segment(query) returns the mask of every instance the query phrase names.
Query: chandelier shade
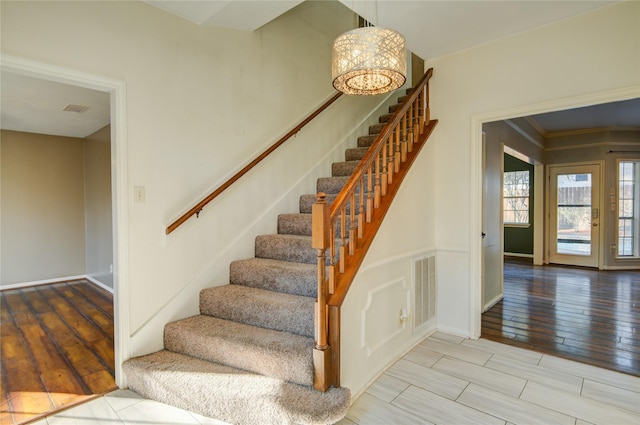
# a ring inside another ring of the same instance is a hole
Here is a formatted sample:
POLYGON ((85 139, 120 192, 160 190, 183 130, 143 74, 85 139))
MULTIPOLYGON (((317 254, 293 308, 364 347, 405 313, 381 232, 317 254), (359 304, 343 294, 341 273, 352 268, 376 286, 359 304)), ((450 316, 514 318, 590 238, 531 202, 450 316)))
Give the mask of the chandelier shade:
POLYGON ((406 53, 404 37, 396 31, 375 27, 362 27, 344 33, 336 38, 333 45, 332 64, 332 72, 333 86, 338 90, 346 94, 367 95, 372 95, 385 93, 401 87, 406 81, 406 53))

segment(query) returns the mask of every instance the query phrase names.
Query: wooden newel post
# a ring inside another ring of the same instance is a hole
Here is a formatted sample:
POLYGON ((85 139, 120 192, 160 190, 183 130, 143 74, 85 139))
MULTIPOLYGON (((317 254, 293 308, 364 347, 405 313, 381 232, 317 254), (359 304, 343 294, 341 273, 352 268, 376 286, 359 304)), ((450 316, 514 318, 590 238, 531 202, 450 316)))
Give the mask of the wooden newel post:
POLYGON ((330 210, 325 198, 326 193, 318 192, 316 202, 312 207, 312 247, 317 250, 318 278, 318 293, 315 307, 315 344, 313 353, 314 369, 314 389, 325 392, 330 386, 331 366, 331 348, 328 344, 328 322, 326 264, 326 251, 330 244, 330 210))

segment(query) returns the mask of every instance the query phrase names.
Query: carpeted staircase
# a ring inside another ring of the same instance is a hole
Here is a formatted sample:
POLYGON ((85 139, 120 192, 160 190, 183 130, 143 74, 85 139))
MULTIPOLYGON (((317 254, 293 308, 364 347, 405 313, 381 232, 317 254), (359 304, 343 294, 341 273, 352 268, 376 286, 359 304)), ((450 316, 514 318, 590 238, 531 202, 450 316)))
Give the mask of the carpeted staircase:
MULTIPOLYGON (((124 367, 129 387, 143 396, 234 424, 333 424, 345 416, 350 404, 350 391, 345 388, 331 388, 325 393, 313 390, 314 305, 317 288, 316 250, 311 248, 311 208, 316 199, 315 193, 300 196, 299 213, 279 215, 277 234, 258 236, 255 241, 255 257, 233 262, 230 266, 230 284, 202 290, 200 294, 200 315, 167 324, 164 333, 164 350, 125 361, 124 367)), ((316 191, 327 193, 327 203, 332 202, 398 105, 394 105, 379 120, 379 124, 370 127, 368 136, 358 137, 358 147, 346 150, 345 162, 333 163, 331 177, 318 178, 316 191)))

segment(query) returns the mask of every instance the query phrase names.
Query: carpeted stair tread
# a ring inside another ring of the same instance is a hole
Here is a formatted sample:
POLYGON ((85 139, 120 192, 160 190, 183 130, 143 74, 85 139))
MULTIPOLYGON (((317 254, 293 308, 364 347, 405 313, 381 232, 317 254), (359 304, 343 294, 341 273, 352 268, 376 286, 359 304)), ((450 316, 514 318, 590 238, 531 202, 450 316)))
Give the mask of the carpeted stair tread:
MULTIPOLYGON (((299 209, 300 213, 311 213, 312 209, 312 205, 316 202, 317 198, 317 194, 306 194, 300 196, 299 201, 299 209)), ((337 194, 330 194, 326 194, 325 200, 330 206, 336 198, 337 194)))
POLYGON ((369 134, 372 135, 376 135, 382 132, 383 129, 386 124, 387 123, 378 123, 380 124, 376 124, 369 126, 369 134))
POLYGON ((267 290, 240 285, 230 284, 221 286, 203 289, 200 293, 200 301, 199 305, 201 314, 241 323, 310 337, 314 337, 314 308, 315 298, 296 295, 279 293, 267 290))
MULTIPOLYGON (((290 234, 297 235, 312 236, 312 215, 309 213, 298 213, 294 214, 282 214, 278 216, 278 234, 290 234)), ((341 224, 339 221, 336 225, 335 233, 336 237, 340 237, 341 228, 341 224)))
POLYGON ((199 315, 169 323, 165 326, 164 345, 167 350, 249 371, 308 386, 313 385, 313 369, 312 352, 314 344, 313 339, 295 334, 252 326, 204 315, 199 315))
POLYGON ((350 148, 345 150, 345 160, 348 161, 361 160, 365 156, 368 151, 369 147, 359 147, 357 148, 350 148))
POLYGON ((317 179, 317 183, 316 188, 317 192, 323 192, 327 194, 338 194, 350 177, 351 176, 340 176, 338 177, 322 177, 317 179))
POLYGON ((350 391, 345 388, 332 388, 324 393, 302 386, 265 376, 253 374, 245 371, 163 350, 152 354, 128 360, 124 363, 123 368, 126 374, 129 388, 145 397, 236 425, 278 425, 291 424, 322 425, 336 423, 346 415, 350 402, 350 391))
POLYGON ((377 138, 377 134, 372 134, 374 135, 359 136, 357 139, 357 146, 360 147, 370 147, 376 139, 377 138))
POLYGON ((360 162, 359 160, 351 160, 353 161, 337 162, 332 164, 332 176, 336 177, 339 176, 351 176, 360 162))
POLYGON ((304 263, 283 261, 261 258, 249 258, 251 259, 238 260, 231 263, 230 268, 230 282, 235 284, 304 296, 313 297, 317 297, 317 267, 316 263, 312 264, 304 263))
POLYGON ((255 244, 255 256, 259 258, 267 258, 276 260, 297 262, 310 263, 317 263, 317 251, 311 247, 311 237, 298 235, 273 234, 271 235, 261 235, 256 237, 255 244))
POLYGON ((384 114, 379 117, 379 123, 385 123, 391 120, 391 119, 393 115, 392 113, 387 113, 389 114, 384 114))

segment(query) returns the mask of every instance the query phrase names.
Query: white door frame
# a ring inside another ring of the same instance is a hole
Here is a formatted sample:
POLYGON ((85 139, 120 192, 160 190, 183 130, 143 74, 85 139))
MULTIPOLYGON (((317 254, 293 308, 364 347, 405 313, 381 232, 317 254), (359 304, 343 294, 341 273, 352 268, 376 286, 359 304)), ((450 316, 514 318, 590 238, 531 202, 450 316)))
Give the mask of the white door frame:
POLYGON ((122 362, 130 357, 129 334, 128 247, 128 201, 126 117, 126 87, 125 82, 8 55, 0 55, 0 65, 2 70, 32 77, 110 93, 111 139, 111 155, 113 250, 114 316, 115 383, 120 387, 127 387, 122 369, 122 362))
POLYGON ((471 164, 470 210, 469 255, 470 266, 469 291, 470 297, 469 336, 473 339, 479 338, 481 333, 482 291, 481 276, 482 268, 482 127, 484 123, 537 114, 618 101, 636 98, 640 89, 640 85, 568 98, 557 99, 541 103, 476 114, 471 116, 470 160, 471 164))
MULTIPOLYGON (((546 249, 549 254, 549 261, 551 264, 552 246, 555 242, 552 238, 551 214, 555 211, 556 206, 552 206, 551 197, 552 199, 551 189, 552 185, 550 180, 551 174, 551 169, 556 168, 591 166, 598 166, 598 172, 597 181, 598 187, 597 198, 592 200, 592 208, 597 208, 599 212, 599 216, 597 219, 597 225, 591 230, 598 236, 595 244, 597 247, 596 267, 601 270, 603 266, 603 244, 604 238, 602 221, 600 219, 603 213, 604 197, 604 176, 605 172, 604 168, 605 162, 601 160, 592 161, 573 163, 549 164, 547 167, 547 180, 549 184, 546 191, 546 215, 549 219, 545 223, 545 229, 546 239, 548 243, 546 249)), ((577 263, 572 265, 584 266, 588 264, 579 264, 577 263)))

